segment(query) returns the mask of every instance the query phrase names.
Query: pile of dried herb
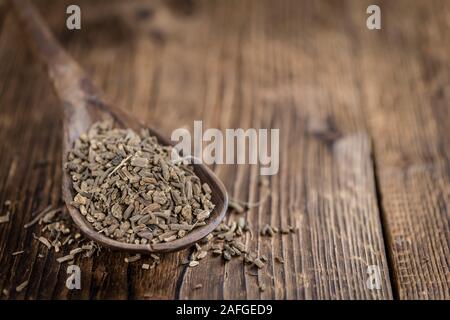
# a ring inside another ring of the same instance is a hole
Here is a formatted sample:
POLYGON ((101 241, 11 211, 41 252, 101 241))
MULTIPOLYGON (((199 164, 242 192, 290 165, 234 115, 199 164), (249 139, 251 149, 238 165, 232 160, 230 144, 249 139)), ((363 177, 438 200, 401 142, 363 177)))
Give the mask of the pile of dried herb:
MULTIPOLYGON (((38 223, 40 231, 38 237, 33 233, 34 239, 39 242, 50 250, 54 250, 55 253, 64 252, 67 254, 55 259, 60 263, 67 262, 72 265, 77 255, 81 255, 87 258, 92 257, 95 253, 99 253, 101 249, 95 242, 87 239, 78 231, 72 220, 66 211, 66 207, 54 208, 51 205, 46 208, 36 213, 33 219, 24 225, 25 229, 32 227, 38 223)), ((21 254, 25 251, 17 251, 12 254, 15 255, 21 254)), ((44 257, 40 253, 39 258, 44 257)))
POLYGON ((263 268, 267 259, 263 256, 259 257, 255 254, 250 253, 245 243, 242 241, 244 236, 247 232, 251 234, 250 227, 245 219, 242 216, 237 222, 235 221, 228 223, 222 222, 214 231, 201 241, 195 244, 195 249, 189 260, 184 261, 183 264, 187 264, 191 267, 195 267, 199 265, 199 261, 207 257, 209 251, 215 256, 221 256, 225 262, 227 262, 234 258, 242 258, 244 262, 253 265, 259 269, 263 268))
POLYGON ((94 124, 86 134, 81 135, 68 155, 65 167, 71 176, 76 194, 72 203, 86 218, 98 232, 122 242, 138 244, 168 242, 183 237, 194 228, 205 225, 214 207, 211 201, 211 189, 206 183, 202 183, 193 171, 191 166, 181 163, 172 163, 171 158, 172 147, 160 145, 155 137, 151 136, 146 129, 139 134, 130 129, 113 128, 112 123, 107 121, 94 124))

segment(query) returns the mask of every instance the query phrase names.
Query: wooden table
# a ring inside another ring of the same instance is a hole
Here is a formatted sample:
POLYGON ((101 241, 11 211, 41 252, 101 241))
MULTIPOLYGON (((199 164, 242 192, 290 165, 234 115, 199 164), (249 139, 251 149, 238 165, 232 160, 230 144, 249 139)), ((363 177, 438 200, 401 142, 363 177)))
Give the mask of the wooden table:
MULTIPOLYGON (((450 71, 450 1, 378 1, 382 10, 382 31, 371 31, 366 28, 366 8, 373 1, 227 1, 77 1, 82 10, 82 31, 70 31, 65 28, 65 7, 74 1, 38 1, 38 6, 60 41, 92 75, 96 83, 118 104, 169 135, 173 129, 185 126, 192 129, 194 120, 203 120, 204 128, 280 128, 280 172, 269 177, 271 194, 265 203, 243 214, 252 224, 253 238, 246 241, 254 251, 269 257, 269 264, 255 277, 239 260, 226 264, 219 259, 209 258, 194 269, 179 264, 192 250, 165 255, 161 265, 151 270, 142 270, 139 264, 124 264, 125 253, 104 252, 97 258, 76 260, 82 270, 82 290, 66 289, 66 266, 54 261, 60 254, 48 250, 32 238, 39 228, 22 228, 36 209, 61 205, 61 111, 43 70, 30 53, 14 18, 2 0, 0 7, 0 209, 5 210, 6 199, 16 204, 10 222, 0 225, 0 290, 7 289, 11 299, 100 299, 104 298, 159 299, 449 299, 450 187, 450 71), (294 224, 299 231, 289 236, 261 237, 257 231, 266 223, 277 225, 294 224), (369 290, 366 282, 373 267, 380 271, 381 290, 369 290), (30 284, 20 293, 15 292, 15 287, 28 279, 30 284), (275 256, 283 256, 285 264, 275 262, 275 256), (261 282, 267 286, 265 292, 258 289, 261 282), (11 253, 21 250, 26 252, 15 256, 11 253), (200 282, 202 289, 192 290, 200 282)), ((259 200, 259 168, 253 165, 215 165, 214 170, 225 183, 231 197, 254 202, 259 200)), ((227 219, 238 219, 238 215, 230 214, 227 219)))

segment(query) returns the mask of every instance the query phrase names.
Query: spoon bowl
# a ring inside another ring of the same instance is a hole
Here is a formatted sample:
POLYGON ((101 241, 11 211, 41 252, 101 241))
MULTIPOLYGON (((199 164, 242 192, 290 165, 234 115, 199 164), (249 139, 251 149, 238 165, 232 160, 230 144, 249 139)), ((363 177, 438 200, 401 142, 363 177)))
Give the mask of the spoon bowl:
MULTIPOLYGON (((147 126, 128 113, 108 103, 99 90, 95 88, 90 78, 69 54, 61 47, 40 15, 28 0, 10 0, 13 9, 35 53, 46 66, 51 81, 64 109, 63 134, 63 164, 68 152, 81 134, 86 132, 96 122, 104 120, 113 120, 116 127, 123 128, 130 128, 138 132, 142 129, 147 129, 163 145, 173 145, 171 141, 158 132, 158 130, 147 126)), ((194 164, 193 169, 202 182, 208 183, 212 191, 212 196, 211 200, 215 207, 205 225, 191 230, 185 237, 164 243, 152 244, 133 244, 117 241, 97 232, 79 211, 70 204, 74 196, 71 178, 67 171, 63 169, 62 185, 62 194, 70 215, 75 223, 86 236, 108 248, 137 253, 159 253, 179 250, 187 247, 197 242, 213 231, 224 218, 228 204, 228 198, 226 190, 223 184, 210 169, 202 164, 194 164)))

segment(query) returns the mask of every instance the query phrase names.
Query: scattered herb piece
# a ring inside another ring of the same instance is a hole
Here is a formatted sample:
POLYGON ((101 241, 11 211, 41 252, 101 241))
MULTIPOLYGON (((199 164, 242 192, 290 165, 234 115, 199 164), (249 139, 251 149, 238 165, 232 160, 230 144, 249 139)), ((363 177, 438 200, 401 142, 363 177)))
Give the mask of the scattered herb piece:
POLYGON ((65 256, 64 256, 57 259, 58 264, 59 263, 63 263, 74 259, 74 256, 70 254, 65 256))
POLYGON ((29 282, 28 281, 24 281, 24 282, 17 286, 16 288, 16 292, 20 293, 21 292, 27 287, 29 282))
POLYGON ((40 237, 38 237, 37 240, 43 244, 49 249, 53 248, 52 247, 52 245, 49 241, 49 240, 42 236, 40 237))
POLYGON ((197 261, 190 261, 189 263, 189 267, 195 267, 199 265, 199 262, 197 261))
POLYGON ((284 263, 284 259, 282 257, 278 256, 276 258, 275 256, 275 261, 277 261, 279 263, 283 264, 284 263))
POLYGON ((200 284, 195 285, 193 289, 195 290, 200 289, 204 286, 203 285, 199 283, 200 284))
POLYGON ((140 254, 136 254, 136 255, 129 257, 127 257, 123 260, 127 263, 132 263, 137 261, 141 259, 141 255, 140 254))
POLYGON ((37 213, 32 213, 31 216, 33 216, 36 214, 36 216, 30 221, 26 224, 24 226, 25 230, 26 229, 36 224, 47 212, 51 210, 52 206, 53 205, 49 205, 49 206, 39 212, 39 210, 37 213))
POLYGON ((0 216, 0 224, 6 223, 9 222, 10 216, 9 210, 5 215, 0 216))

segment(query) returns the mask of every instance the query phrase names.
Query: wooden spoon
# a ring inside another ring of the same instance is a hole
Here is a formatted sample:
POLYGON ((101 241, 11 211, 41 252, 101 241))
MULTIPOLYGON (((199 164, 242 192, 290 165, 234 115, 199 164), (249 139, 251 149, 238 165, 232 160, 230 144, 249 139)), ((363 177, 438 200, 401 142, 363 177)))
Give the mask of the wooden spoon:
MULTIPOLYGON (((148 129, 152 135, 156 136, 159 142, 164 145, 168 145, 172 143, 154 129, 144 125, 129 114, 105 102, 99 91, 95 89, 90 79, 84 71, 58 43, 47 26, 31 3, 27 0, 9 0, 35 52, 47 67, 49 76, 64 108, 63 161, 77 138, 88 130, 93 123, 103 120, 112 119, 117 127, 128 128, 138 131, 143 128, 148 129)), ((228 198, 226 190, 221 181, 204 165, 196 164, 193 169, 202 182, 208 183, 212 190, 212 202, 216 205, 206 225, 193 230, 184 237, 167 243, 149 244, 130 244, 114 240, 101 234, 94 230, 77 208, 70 205, 74 195, 71 178, 63 168, 62 191, 63 197, 72 218, 86 236, 107 247, 130 252, 153 253, 179 250, 193 244, 203 238, 215 229, 223 219, 228 205, 228 198)))

